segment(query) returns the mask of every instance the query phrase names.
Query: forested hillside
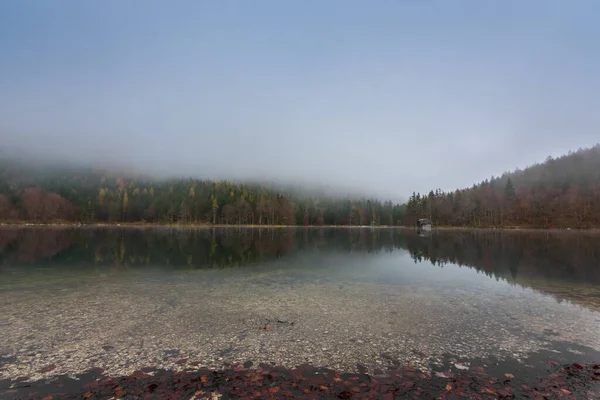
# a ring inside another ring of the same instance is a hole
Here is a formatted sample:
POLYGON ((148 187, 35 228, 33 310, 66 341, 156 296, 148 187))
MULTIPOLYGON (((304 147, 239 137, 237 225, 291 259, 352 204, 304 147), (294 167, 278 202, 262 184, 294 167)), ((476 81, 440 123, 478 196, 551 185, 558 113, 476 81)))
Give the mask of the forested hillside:
POLYGON ((421 215, 431 216, 435 225, 484 227, 503 226, 577 228, 596 227, 600 226, 600 144, 592 148, 579 150, 557 158, 549 158, 544 162, 525 169, 503 174, 501 177, 493 177, 469 188, 446 193, 438 189, 427 194, 413 193, 406 206, 405 224, 413 224, 421 215))
POLYGON ((230 182, 193 179, 157 180, 121 173, 62 165, 33 165, 5 157, 0 159, 0 221, 27 221, 36 222, 77 221, 84 223, 99 222, 196 223, 278 225, 396 225, 402 218, 400 205, 374 199, 329 197, 303 195, 283 189, 277 189, 269 185, 241 184, 230 182))
POLYGON ((580 150, 558 158, 549 158, 543 163, 486 180, 469 188, 446 193, 438 189, 427 194, 413 193, 408 202, 402 205, 375 199, 309 195, 287 188, 264 185, 193 179, 158 180, 128 173, 76 167, 63 164, 35 165, 0 155, 0 221, 10 222, 23 221, 39 222, 76 221, 84 223, 105 222, 192 223, 274 225, 414 225, 418 218, 431 216, 436 226, 498 227, 502 226, 575 228, 600 227, 600 144, 590 149, 580 150))

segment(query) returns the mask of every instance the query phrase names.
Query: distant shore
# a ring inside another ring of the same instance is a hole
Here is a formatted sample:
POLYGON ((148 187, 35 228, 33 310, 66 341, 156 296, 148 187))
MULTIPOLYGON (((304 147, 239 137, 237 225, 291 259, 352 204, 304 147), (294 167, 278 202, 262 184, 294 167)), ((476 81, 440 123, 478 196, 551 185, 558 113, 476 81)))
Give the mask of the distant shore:
POLYGON ((25 226, 40 227, 158 227, 181 228, 374 228, 378 229, 401 228, 410 228, 410 227, 378 225, 311 225, 307 226, 301 225, 286 225, 246 224, 220 224, 198 223, 171 223, 123 222, 107 222, 79 223, 67 221, 60 221, 44 223, 36 222, 19 221, 17 222, 0 222, 0 226, 5 227, 21 227, 25 226))
MULTIPOLYGON (((40 222, 18 221, 11 222, 0 222, 0 227, 95 227, 118 228, 183 228, 204 229, 217 228, 260 229, 310 228, 347 229, 400 229, 417 230, 417 228, 412 226, 366 225, 279 225, 253 224, 223 224, 197 223, 161 223, 139 222, 104 222, 82 223, 67 221, 58 221, 42 223, 40 222)), ((487 231, 491 230, 495 231, 499 230, 508 231, 598 231, 598 227, 584 228, 552 227, 544 228, 528 226, 477 227, 463 226, 436 226, 431 231, 466 230, 482 230, 487 231)))

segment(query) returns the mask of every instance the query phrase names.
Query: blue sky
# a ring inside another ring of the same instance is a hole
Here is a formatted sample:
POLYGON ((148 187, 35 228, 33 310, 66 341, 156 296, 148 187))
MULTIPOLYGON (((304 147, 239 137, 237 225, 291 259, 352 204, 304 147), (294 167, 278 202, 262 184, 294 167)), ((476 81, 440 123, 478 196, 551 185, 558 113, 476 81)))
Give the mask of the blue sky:
POLYGON ((154 172, 222 178, 257 178, 310 182, 395 197, 439 187, 445 190, 468 186, 487 177, 600 141, 600 23, 600 1, 301 1, 49 1, 0 1, 0 146, 23 147, 53 157, 132 166, 154 172))

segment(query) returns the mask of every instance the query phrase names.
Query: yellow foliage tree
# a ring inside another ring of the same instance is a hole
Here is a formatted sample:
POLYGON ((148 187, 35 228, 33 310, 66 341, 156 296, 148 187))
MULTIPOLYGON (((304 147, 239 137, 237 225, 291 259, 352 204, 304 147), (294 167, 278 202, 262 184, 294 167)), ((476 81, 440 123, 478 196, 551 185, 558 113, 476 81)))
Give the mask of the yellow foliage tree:
POLYGON ((127 212, 128 202, 128 195, 126 191, 125 191, 123 199, 123 218, 125 218, 126 210, 127 212))
POLYGON ((212 200, 212 206, 213 220, 213 224, 216 224, 216 218, 218 207, 218 203, 216 198, 213 194, 213 196, 211 196, 212 200))

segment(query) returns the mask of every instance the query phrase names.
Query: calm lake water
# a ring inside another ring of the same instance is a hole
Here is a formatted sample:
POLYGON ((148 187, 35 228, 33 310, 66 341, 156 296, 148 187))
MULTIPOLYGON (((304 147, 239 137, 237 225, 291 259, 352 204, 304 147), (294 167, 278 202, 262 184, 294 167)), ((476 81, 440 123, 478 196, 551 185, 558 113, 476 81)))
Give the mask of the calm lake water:
POLYGON ((58 374, 76 374, 100 366, 110 374, 121 375, 146 366, 185 368, 190 365, 219 368, 231 363, 254 365, 265 362, 291 367, 306 363, 348 371, 365 368, 371 372, 406 365, 424 369, 446 366, 460 368, 479 359, 523 365, 539 360, 600 362, 600 234, 564 232, 435 231, 427 237, 405 229, 123 229, 7 228, 0 230, 0 379, 36 380, 58 374))

